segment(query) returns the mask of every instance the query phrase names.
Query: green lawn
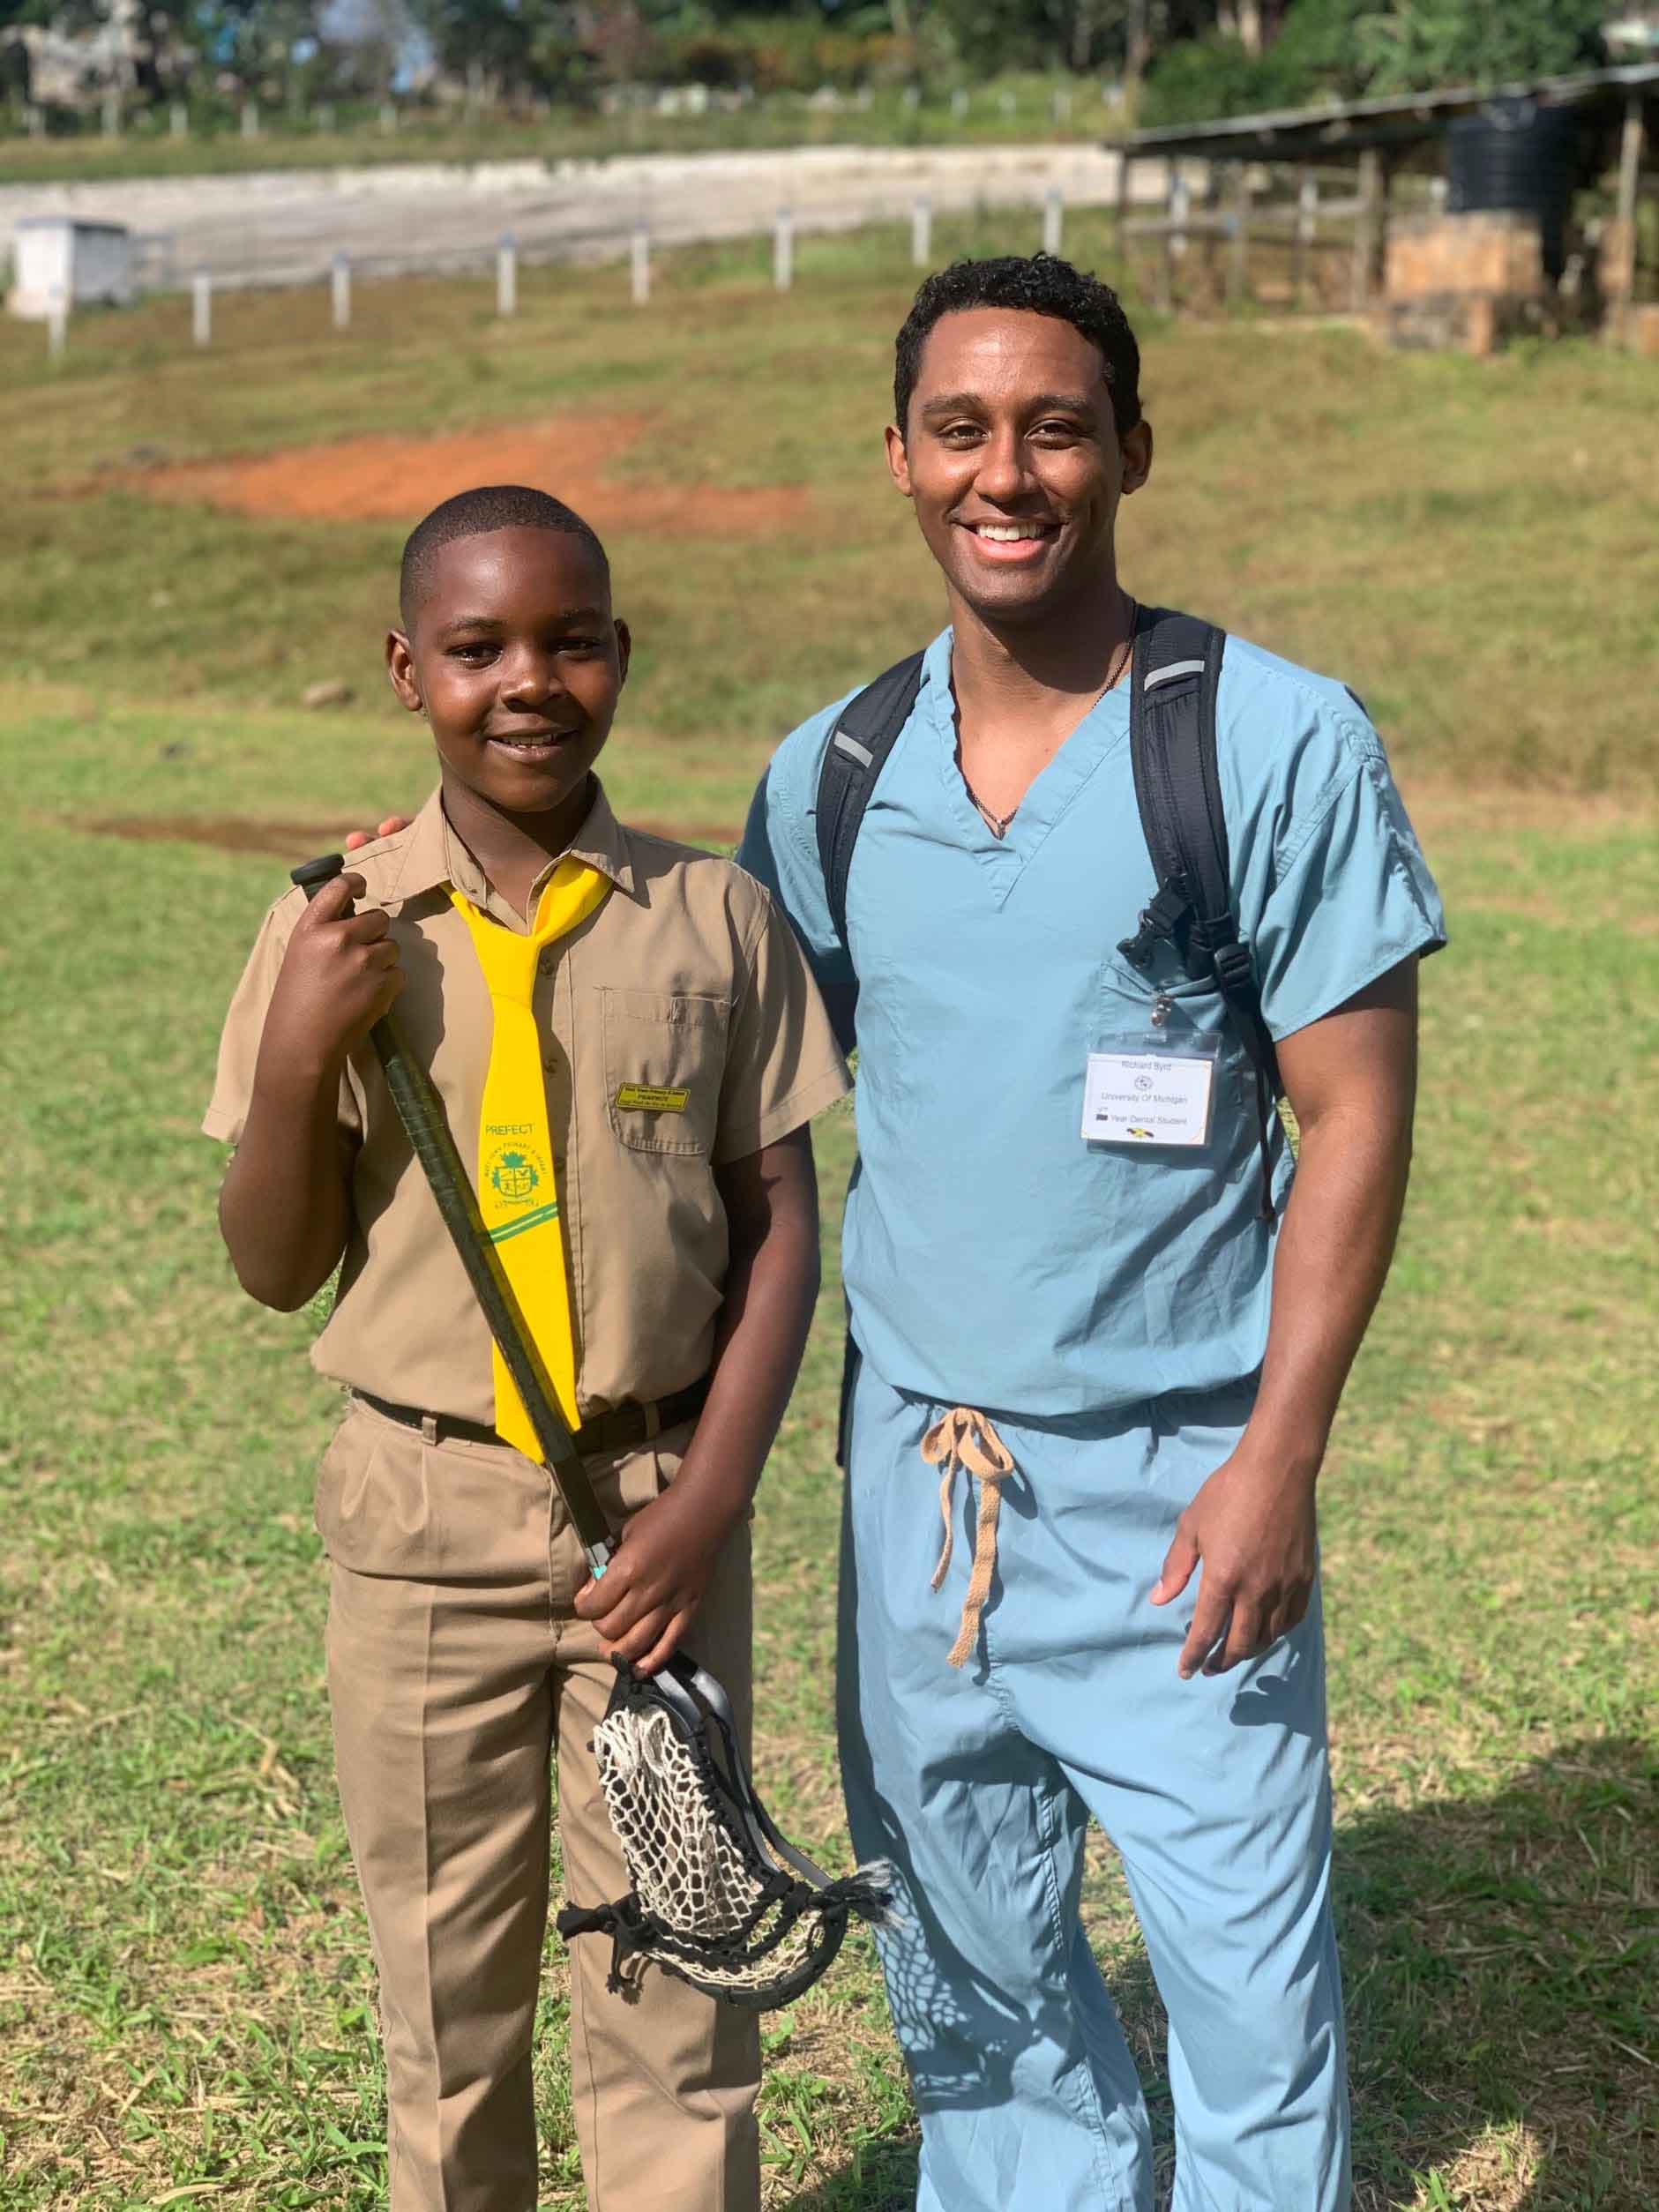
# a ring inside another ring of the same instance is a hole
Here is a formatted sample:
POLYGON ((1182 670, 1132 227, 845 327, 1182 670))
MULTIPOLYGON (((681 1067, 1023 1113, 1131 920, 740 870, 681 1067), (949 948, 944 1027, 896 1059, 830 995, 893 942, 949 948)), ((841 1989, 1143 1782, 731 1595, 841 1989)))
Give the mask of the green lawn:
MULTIPOLYGON (((322 1571, 309 1515, 312 1468, 338 1402, 304 1364, 305 1321, 264 1313, 235 1292, 212 1226, 220 1152, 196 1133, 223 1005, 258 917, 291 860, 426 787, 418 734, 380 704, 373 667, 399 533, 394 524, 270 524, 99 487, 135 445, 186 458, 379 426, 429 431, 606 404, 649 415, 625 474, 810 488, 807 529, 721 542, 617 532, 612 548, 643 655, 607 772, 624 811, 713 831, 733 825, 766 749, 789 721, 928 631, 935 587, 875 465, 888 336, 906 290, 898 243, 870 273, 849 245, 805 250, 801 290, 781 303, 736 255, 689 258, 640 318, 605 273, 549 274, 505 329, 462 287, 400 287, 336 345, 289 303, 248 300, 220 356, 190 359, 165 308, 134 316, 50 377, 17 332, 0 333, 0 454, 18 494, 0 569, 14 636, 5 706, 7 920, 0 934, 0 1129, 11 1184, 0 1238, 0 2191, 8 2212, 59 2204, 374 2207, 384 2198, 369 1952, 333 1790, 321 1672, 322 1571), (295 711, 303 682, 343 673, 362 700, 332 716, 295 711), (267 852, 183 835, 208 821, 267 852)), ((1351 677, 1387 730, 1453 916, 1454 945, 1425 972, 1425 1082, 1416 1185, 1399 1266, 1351 1389, 1327 1478, 1325 1524, 1343 1939, 1351 2001, 1361 2211, 1633 2212, 1659 2195, 1653 2005, 1655 1894, 1649 1284, 1654 1145, 1652 599, 1640 572, 1652 509, 1651 367, 1571 347, 1479 365, 1376 355, 1350 333, 1152 331, 1146 381, 1163 460, 1127 522, 1129 575, 1351 677)), ((833 1267, 806 1371, 759 1516, 762 1773, 777 1807, 811 1845, 840 1851, 830 1723, 837 1293, 833 1267)), ((773 2204, 810 2212, 886 2212, 908 2201, 915 2142, 868 1948, 860 1940, 831 1980, 773 2026, 765 2111, 773 2204)), ((1155 2002, 1110 1850, 1101 1846, 1089 1893, 1092 1925, 1167 2125, 1155 2002)), ((580 2204, 564 2119, 561 1955, 551 1947, 541 2051, 548 2208, 580 2204)), ((851 1127, 822 1128, 832 1222, 851 1127)))
POLYGON ((898 86, 880 87, 863 109, 846 93, 841 108, 826 113, 800 94, 773 93, 737 111, 675 116, 639 109, 608 117, 592 110, 556 107, 542 119, 489 115, 474 119, 406 107, 388 134, 372 106, 340 113, 330 130, 265 107, 258 138, 243 138, 239 110, 195 117, 192 137, 174 140, 167 108, 134 114, 123 135, 106 135, 95 116, 78 131, 35 138, 21 133, 0 137, 0 183, 32 184, 129 176, 168 176, 325 167, 360 168, 410 161, 473 162, 534 158, 555 161, 661 152, 676 153, 818 145, 913 145, 1095 139, 1124 123, 1122 108, 1103 102, 1098 78, 1072 84, 1069 113, 1056 115, 1055 80, 1035 75, 1011 75, 970 87, 967 112, 958 112, 945 86, 935 88, 912 110, 898 86))

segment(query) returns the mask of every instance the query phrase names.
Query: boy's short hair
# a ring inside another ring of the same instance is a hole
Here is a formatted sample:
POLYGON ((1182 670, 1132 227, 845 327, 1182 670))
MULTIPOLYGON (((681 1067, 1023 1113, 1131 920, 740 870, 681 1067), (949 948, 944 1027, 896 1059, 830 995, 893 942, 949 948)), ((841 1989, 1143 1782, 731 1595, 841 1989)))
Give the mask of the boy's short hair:
POLYGON ((538 528, 582 538, 593 550, 609 585, 609 561, 597 533, 579 514, 553 496, 532 487, 509 484, 477 487, 453 496, 430 511, 411 533, 403 549, 400 582, 400 607, 407 628, 428 582, 438 551, 452 542, 506 528, 538 528))
POLYGON ((1067 322, 1102 352, 1118 436, 1134 429, 1142 417, 1139 391, 1140 348, 1117 295, 1111 288, 1060 258, 1042 253, 959 261, 925 278, 895 341, 894 405, 896 424, 903 437, 923 346, 934 325, 947 313, 989 307, 1032 312, 1067 322))

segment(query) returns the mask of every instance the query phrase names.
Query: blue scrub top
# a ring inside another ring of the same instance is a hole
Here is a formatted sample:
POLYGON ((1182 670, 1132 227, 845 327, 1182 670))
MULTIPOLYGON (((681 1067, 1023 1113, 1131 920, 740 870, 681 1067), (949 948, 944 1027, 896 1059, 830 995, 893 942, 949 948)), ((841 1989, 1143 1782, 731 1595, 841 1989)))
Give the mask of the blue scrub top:
MULTIPOLYGON (((859 1163, 848 1201, 842 1261, 855 1341, 889 1385, 933 1399, 1039 1419, 1126 1407, 1170 1391, 1209 1388, 1253 1375, 1265 1353, 1274 1230, 1262 1221, 1253 1074, 1216 993, 1190 981, 1167 945, 1142 975, 1117 949, 1156 889, 1132 785, 1126 684, 1097 702, 1032 784, 1001 841, 975 810, 957 766, 949 629, 927 651, 922 690, 870 801, 849 869, 847 945, 829 916, 817 846, 815 805, 820 762, 843 699, 799 726, 776 752, 756 793, 738 861, 772 891, 794 923, 832 1006, 846 1005, 856 975, 859 1163), (1156 1037, 1149 1013, 1161 991, 1174 1000, 1164 1035, 1200 1033, 1222 1041, 1208 1144, 1191 1151, 1092 1146, 1080 1134, 1086 1057, 1110 1036, 1156 1037)), ((1281 1039, 1326 1014, 1405 958, 1444 944, 1443 910, 1373 729, 1344 688, 1229 636, 1218 695, 1218 757, 1240 931, 1252 949, 1269 1031, 1281 1039)), ((1275 1121, 1274 1176, 1282 1196, 1292 1165, 1275 1121)))

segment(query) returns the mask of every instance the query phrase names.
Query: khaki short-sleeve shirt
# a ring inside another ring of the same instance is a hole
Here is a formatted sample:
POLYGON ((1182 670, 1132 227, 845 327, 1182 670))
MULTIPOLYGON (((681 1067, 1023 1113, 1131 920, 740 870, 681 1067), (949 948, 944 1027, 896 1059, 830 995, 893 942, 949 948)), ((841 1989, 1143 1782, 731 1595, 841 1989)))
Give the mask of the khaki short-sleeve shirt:
MULTIPOLYGON (((706 1372, 729 1264, 728 1231, 714 1171, 782 1138, 846 1092, 849 1079, 796 940, 763 889, 730 862, 619 825, 601 790, 571 850, 610 878, 613 891, 589 920, 542 953, 534 1004, 542 1035, 549 1124, 576 1324, 578 1403, 584 1420, 622 1402, 661 1398, 706 1372)), ((352 1052, 340 1087, 339 1124, 355 1146, 352 1223, 334 1308, 311 1354, 320 1372, 389 1400, 488 1424, 495 1417, 489 1334, 397 1118, 371 1046, 352 1052)), ((502 925, 523 933, 525 922, 489 887, 434 795, 410 826, 349 856, 367 886, 361 906, 386 909, 406 978, 396 1019, 439 1092, 461 1155, 475 1175, 478 1128, 493 1028, 490 1002, 466 923, 447 895, 452 884, 502 925)), ((269 910, 227 1016, 206 1132, 235 1143, 249 1110, 265 1018, 304 894, 292 890, 269 910)))

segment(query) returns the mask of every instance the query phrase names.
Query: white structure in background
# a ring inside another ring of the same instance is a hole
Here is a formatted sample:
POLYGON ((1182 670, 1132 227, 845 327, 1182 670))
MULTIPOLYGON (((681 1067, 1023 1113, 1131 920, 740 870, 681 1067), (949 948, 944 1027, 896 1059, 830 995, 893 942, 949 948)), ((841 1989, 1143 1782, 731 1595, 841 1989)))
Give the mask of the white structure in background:
MULTIPOLYGON (((111 97, 118 101, 131 93, 137 83, 138 59, 151 51, 147 11, 136 0, 104 0, 94 19, 86 21, 65 8, 53 22, 21 25, 13 34, 28 54, 30 101, 34 104, 93 111, 111 97)), ((189 49, 169 46, 164 50, 182 54, 189 49)))
POLYGON ((133 297, 131 233, 124 225, 78 220, 66 216, 45 215, 25 219, 17 224, 12 238, 14 281, 6 303, 11 314, 41 321, 93 303, 129 304, 133 297))
POLYGON ((1601 23, 1601 37, 1613 64, 1637 63, 1659 56, 1659 6, 1627 6, 1601 23))

